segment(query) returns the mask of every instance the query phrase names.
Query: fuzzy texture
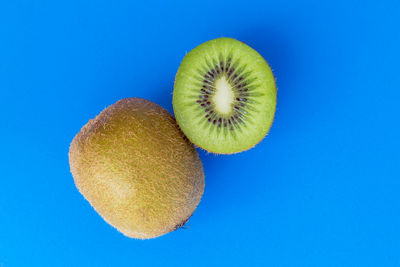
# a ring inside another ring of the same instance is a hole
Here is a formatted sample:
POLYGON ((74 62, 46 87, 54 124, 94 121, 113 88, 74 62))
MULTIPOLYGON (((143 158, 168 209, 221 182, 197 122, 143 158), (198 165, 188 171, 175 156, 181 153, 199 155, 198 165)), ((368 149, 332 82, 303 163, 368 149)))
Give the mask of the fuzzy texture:
POLYGON ((121 100, 102 111, 94 120, 90 120, 75 137, 71 144, 69 154, 70 167, 76 186, 82 194, 102 217, 126 236, 142 239, 154 238, 174 230, 191 216, 199 203, 204 190, 204 176, 202 164, 194 147, 183 135, 171 114, 156 104, 140 98, 130 98, 121 100))

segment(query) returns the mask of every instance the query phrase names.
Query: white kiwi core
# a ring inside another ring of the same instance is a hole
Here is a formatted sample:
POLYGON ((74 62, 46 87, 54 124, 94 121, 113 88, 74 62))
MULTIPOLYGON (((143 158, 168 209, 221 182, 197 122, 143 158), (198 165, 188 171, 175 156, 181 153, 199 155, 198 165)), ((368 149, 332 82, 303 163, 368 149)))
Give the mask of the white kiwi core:
POLYGON ((220 114, 224 114, 229 115, 232 111, 232 105, 234 101, 234 93, 232 87, 224 75, 222 77, 215 81, 215 92, 212 99, 214 103, 216 111, 220 113, 220 114))

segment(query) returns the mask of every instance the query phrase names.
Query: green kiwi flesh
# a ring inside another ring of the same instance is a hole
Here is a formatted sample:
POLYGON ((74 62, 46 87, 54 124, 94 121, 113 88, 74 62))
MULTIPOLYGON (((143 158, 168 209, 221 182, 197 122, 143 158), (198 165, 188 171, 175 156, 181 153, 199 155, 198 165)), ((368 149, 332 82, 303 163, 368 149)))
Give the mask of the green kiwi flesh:
POLYGON ((194 144, 210 152, 221 154, 231 154, 250 149, 262 140, 268 132, 272 124, 276 107, 276 87, 273 74, 267 63, 260 54, 246 44, 231 38, 220 38, 203 43, 188 53, 184 58, 176 75, 173 97, 173 107, 177 122, 184 133, 194 144))
POLYGON ((131 98, 121 100, 102 111, 94 120, 90 120, 73 139, 69 152, 70 167, 76 186, 97 212, 109 223, 125 235, 133 238, 144 239, 153 238, 172 231, 182 226, 190 217, 199 203, 204 190, 204 176, 202 164, 194 147, 184 136, 170 113, 156 104, 140 98, 131 98))

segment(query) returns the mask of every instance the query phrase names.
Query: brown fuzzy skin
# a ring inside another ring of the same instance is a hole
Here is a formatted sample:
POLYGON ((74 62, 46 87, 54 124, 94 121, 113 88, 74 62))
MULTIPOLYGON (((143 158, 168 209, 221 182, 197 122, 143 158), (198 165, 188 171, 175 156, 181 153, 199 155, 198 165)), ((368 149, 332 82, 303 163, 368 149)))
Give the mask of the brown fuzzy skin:
POLYGON ((204 190, 204 176, 202 164, 194 147, 184 136, 170 113, 156 104, 141 98, 129 98, 121 100, 102 111, 94 120, 90 120, 75 137, 70 145, 69 158, 71 171, 77 188, 103 218, 125 235, 134 238, 143 239, 154 238, 174 230, 191 216, 199 203, 204 190))

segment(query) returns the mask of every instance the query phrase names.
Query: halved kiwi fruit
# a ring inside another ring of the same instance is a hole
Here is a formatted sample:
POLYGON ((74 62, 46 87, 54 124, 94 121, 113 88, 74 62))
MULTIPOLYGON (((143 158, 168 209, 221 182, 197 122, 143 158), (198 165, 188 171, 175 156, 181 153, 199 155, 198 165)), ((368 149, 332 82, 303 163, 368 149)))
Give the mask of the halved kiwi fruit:
POLYGON ((69 160, 71 169, 77 188, 103 218, 121 232, 127 236, 141 239, 154 238, 179 228, 189 219, 199 203, 204 189, 204 176, 202 164, 194 147, 184 136, 170 113, 156 104, 140 98, 130 98, 121 100, 102 111, 94 120, 90 120, 73 139, 69 152, 69 160))
POLYGON ((194 144, 210 152, 221 154, 231 154, 249 149, 261 141, 269 130, 274 118, 276 103, 276 89, 274 77, 270 68, 262 56, 249 46, 237 40, 229 38, 220 38, 203 43, 188 53, 184 58, 176 75, 173 97, 173 107, 177 122, 184 133, 194 144))

